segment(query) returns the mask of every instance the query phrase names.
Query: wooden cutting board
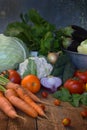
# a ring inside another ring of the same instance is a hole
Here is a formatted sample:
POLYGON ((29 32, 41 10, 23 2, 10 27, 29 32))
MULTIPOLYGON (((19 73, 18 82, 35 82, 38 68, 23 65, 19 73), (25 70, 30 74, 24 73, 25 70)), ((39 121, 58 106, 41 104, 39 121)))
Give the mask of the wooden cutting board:
POLYGON ((49 119, 49 120, 44 118, 38 119, 34 119, 28 116, 19 110, 17 109, 18 114, 25 118, 25 121, 21 119, 11 119, 7 117, 4 113, 0 111, 0 130, 87 130, 87 119, 83 119, 80 114, 81 110, 83 110, 83 108, 79 107, 80 108, 75 108, 70 105, 69 103, 63 102, 62 101, 61 106, 53 106, 53 103, 54 99, 49 93, 49 95, 46 99, 41 97, 40 93, 38 96, 41 98, 42 98, 42 100, 50 103, 50 106, 46 105, 45 111, 49 119), (63 118, 66 118, 67 117, 71 119, 71 126, 67 127, 64 127, 62 123, 63 118))

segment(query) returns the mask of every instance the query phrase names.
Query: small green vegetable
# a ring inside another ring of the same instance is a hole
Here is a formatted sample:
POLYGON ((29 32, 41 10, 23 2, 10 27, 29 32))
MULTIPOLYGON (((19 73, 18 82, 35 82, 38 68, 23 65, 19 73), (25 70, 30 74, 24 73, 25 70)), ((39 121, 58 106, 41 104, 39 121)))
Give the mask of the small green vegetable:
POLYGON ((82 41, 81 43, 77 48, 78 53, 85 54, 87 54, 87 40, 82 41))

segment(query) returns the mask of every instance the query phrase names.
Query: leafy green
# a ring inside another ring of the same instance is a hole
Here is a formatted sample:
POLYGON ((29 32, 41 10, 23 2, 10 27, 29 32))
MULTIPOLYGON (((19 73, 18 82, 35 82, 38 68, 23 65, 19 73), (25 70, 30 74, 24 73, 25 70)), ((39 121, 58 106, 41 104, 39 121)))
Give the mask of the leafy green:
POLYGON ((63 87, 61 89, 52 94, 54 98, 60 99, 61 100, 65 102, 69 102, 72 106, 77 107, 78 107, 83 104, 83 105, 87 105, 87 93, 85 92, 82 94, 70 94, 68 90, 69 89, 67 89, 63 87))
POLYGON ((28 54, 28 50, 24 43, 22 42, 23 41, 15 37, 8 37, 2 34, 0 34, 0 72, 1 72, 8 69, 18 69, 15 67, 18 67, 18 64, 24 61, 27 57, 29 53, 28 54))
POLYGON ((81 101, 83 105, 87 105, 87 92, 86 92, 84 93, 83 93, 81 97, 81 101))
POLYGON ((69 78, 73 77, 73 75, 75 71, 76 70, 74 66, 71 62, 69 58, 69 56, 68 58, 66 54, 61 54, 58 58, 57 62, 54 64, 53 69, 51 73, 51 75, 59 77, 63 78, 62 79, 63 83, 69 78))
POLYGON ((81 95, 79 94, 72 94, 72 101, 70 102, 73 106, 78 107, 80 105, 81 95))
POLYGON ((45 36, 41 39, 40 48, 40 53, 44 55, 45 55, 45 52, 47 55, 48 53, 48 51, 47 52, 47 54, 46 51, 46 50, 52 50, 51 49, 51 45, 50 44, 53 40, 54 39, 53 36, 52 32, 47 32, 45 36))
POLYGON ((56 36, 57 33, 56 32, 57 29, 56 28, 53 24, 51 24, 42 17, 41 16, 35 9, 32 9, 30 10, 26 13, 25 14, 21 13, 20 15, 21 21, 19 22, 13 22, 8 24, 4 33, 5 35, 10 36, 14 36, 19 38, 24 42, 25 42, 30 51, 34 51, 32 50, 38 51, 38 54, 45 55, 46 55, 51 51, 55 51, 55 52, 61 49, 60 39, 61 38, 56 36))
POLYGON ((71 101, 71 96, 68 90, 63 88, 61 88, 61 90, 56 91, 53 95, 53 97, 57 98, 63 101, 71 101))
POLYGON ((72 77, 73 77, 75 70, 76 70, 74 65, 70 62, 67 62, 64 67, 63 76, 62 81, 63 79, 63 83, 68 79, 72 77))

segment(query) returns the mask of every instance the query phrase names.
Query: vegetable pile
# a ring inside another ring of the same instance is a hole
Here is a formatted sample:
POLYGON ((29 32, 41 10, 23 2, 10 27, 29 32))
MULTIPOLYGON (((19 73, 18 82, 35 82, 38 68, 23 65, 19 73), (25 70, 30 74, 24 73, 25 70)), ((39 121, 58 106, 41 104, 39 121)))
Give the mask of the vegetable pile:
POLYGON ((36 102, 44 103, 42 102, 44 101, 42 101, 30 91, 28 89, 28 91, 23 87, 18 84, 16 84, 12 82, 8 79, 1 75, 0 76, 0 91, 1 89, 0 95, 2 99, 2 101, 0 103, 0 108, 3 112, 7 113, 5 114, 11 118, 21 117, 18 115, 17 114, 14 108, 12 107, 14 106, 16 107, 30 116, 34 118, 37 118, 39 115, 44 117, 47 118, 47 117, 43 110, 36 102), (11 109, 11 111, 8 110, 11 109))
POLYGON ((61 87, 61 89, 57 91, 53 94, 53 97, 57 98, 63 101, 68 102, 74 106, 75 107, 79 107, 81 105, 86 105, 87 107, 87 88, 86 90, 87 82, 87 70, 76 70, 73 76, 74 77, 70 77, 72 78, 67 79, 63 85, 63 87, 61 87))
MULTIPOLYGON (((86 54, 87 50, 87 31, 79 26, 73 25, 68 26, 64 28, 58 29, 47 21, 43 19, 37 11, 33 9, 24 14, 21 14, 20 17, 21 18, 20 22, 15 22, 8 24, 8 25, 4 33, 0 35, 0 73, 1 71, 0 80, 0 96, 1 100, 0 105, 0 109, 7 114, 8 117, 14 118, 18 117, 19 118, 23 118, 18 115, 14 108, 16 107, 30 116, 37 119, 39 115, 48 119, 47 115, 44 111, 44 106, 38 103, 45 103, 38 98, 35 94, 40 91, 41 87, 47 88, 54 98, 56 98, 54 104, 56 106, 60 105, 61 101, 70 102, 73 106, 77 107, 81 105, 87 105, 87 70, 82 71, 77 69, 72 63, 70 58, 63 52, 63 48, 68 50, 86 54), (31 56, 33 50, 37 52, 37 56, 31 56), (10 111, 8 114, 8 109, 10 111), (6 102, 6 107, 5 105, 6 102)), ((71 121, 67 118, 63 122, 64 126, 70 125, 71 121)), ((43 91, 42 95, 45 99, 48 95, 48 93, 44 92, 43 91)))

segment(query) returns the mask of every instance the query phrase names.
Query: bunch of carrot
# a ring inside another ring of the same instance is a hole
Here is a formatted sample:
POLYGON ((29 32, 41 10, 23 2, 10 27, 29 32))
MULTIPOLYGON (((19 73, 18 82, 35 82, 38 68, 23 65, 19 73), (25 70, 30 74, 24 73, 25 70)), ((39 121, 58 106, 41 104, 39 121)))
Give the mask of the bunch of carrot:
POLYGON ((12 82, 11 82, 6 78, 0 75, 0 109, 8 116, 12 118, 20 117, 21 118, 16 112, 16 109, 15 111, 14 106, 24 112, 30 116, 34 118, 38 118, 36 117, 40 116, 44 117, 48 119, 48 118, 44 111, 36 102, 44 103, 44 102, 40 100, 37 96, 24 88, 18 84, 16 84, 12 82))

